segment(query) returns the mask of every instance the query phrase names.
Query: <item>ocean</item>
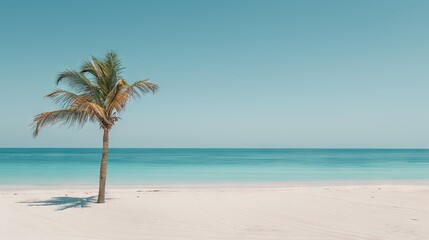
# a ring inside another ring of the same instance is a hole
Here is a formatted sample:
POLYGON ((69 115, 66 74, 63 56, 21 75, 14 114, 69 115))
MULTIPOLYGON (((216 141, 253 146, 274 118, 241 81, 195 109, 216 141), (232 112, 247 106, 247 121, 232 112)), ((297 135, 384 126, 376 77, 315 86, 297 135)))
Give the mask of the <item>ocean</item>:
MULTIPOLYGON (((107 185, 179 184, 266 183, 341 181, 398 181, 429 180, 429 150, 425 149, 123 149, 112 148, 109 152, 107 185)), ((101 149, 73 148, 0 148, 0 185, 7 186, 19 185, 26 186, 74 185, 97 185, 101 153, 101 149)))

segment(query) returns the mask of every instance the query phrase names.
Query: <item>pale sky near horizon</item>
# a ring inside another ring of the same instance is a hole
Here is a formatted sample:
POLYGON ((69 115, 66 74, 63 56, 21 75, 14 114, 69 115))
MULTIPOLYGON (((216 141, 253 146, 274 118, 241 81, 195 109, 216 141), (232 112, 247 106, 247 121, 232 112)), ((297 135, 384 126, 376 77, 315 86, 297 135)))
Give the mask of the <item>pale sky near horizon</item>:
POLYGON ((122 119, 113 129, 111 135, 111 147, 312 147, 428 148, 429 142, 429 1, 375 1, 369 0, 339 1, 248 1, 185 1, 0 1, 0 98, 2 113, 0 120, 0 147, 101 147, 102 133, 95 123, 78 130, 55 126, 43 130, 38 138, 33 140, 29 126, 35 113, 57 109, 55 105, 43 96, 55 89, 54 80, 60 70, 77 67, 90 55, 101 56, 111 49, 117 51, 126 67, 124 75, 130 82, 147 78, 161 86, 158 94, 145 96, 142 100, 130 103, 122 119))

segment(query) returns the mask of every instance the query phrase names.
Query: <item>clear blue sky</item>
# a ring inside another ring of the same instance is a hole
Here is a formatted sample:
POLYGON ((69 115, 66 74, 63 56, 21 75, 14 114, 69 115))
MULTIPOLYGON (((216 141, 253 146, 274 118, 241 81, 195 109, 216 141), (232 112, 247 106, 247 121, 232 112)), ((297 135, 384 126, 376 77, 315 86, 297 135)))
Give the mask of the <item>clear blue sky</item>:
POLYGON ((57 108, 44 95, 54 89, 54 80, 58 72, 66 68, 76 68, 90 55, 101 56, 109 50, 118 51, 126 68, 124 76, 131 81, 147 78, 161 86, 159 93, 130 104, 122 119, 111 132, 111 147, 418 147, 429 147, 429 1, 378 1, 368 0, 342 1, 248 1, 182 1, 1 1, 0 6, 0 98, 2 113, 0 120, 0 147, 101 147, 101 132, 96 124, 91 124, 78 131, 61 127, 46 128, 37 139, 33 139, 28 126, 35 114, 57 108))

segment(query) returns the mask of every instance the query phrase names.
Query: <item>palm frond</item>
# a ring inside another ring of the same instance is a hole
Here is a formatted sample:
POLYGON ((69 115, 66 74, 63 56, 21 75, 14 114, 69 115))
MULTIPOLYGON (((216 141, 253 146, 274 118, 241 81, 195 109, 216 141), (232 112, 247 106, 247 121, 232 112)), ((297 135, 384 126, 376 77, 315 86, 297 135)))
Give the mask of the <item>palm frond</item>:
POLYGON ((45 96, 52 99, 54 103, 61 104, 62 108, 65 108, 76 107, 84 103, 85 102, 91 102, 92 100, 90 96, 85 94, 76 94, 65 90, 59 89, 58 89, 47 95, 45 96))
POLYGON ((101 126, 107 126, 111 124, 104 108, 101 106, 93 102, 90 96, 84 95, 79 95, 63 90, 59 89, 47 95, 47 97, 52 98, 55 103, 62 104, 62 107, 67 110, 71 110, 84 113, 85 114, 92 117, 94 119, 98 120, 101 126))
POLYGON ((110 128, 112 124, 112 123, 104 108, 100 106, 97 104, 90 102, 85 102, 80 105, 75 107, 74 109, 85 113, 92 116, 96 119, 97 119, 100 124, 100 126, 110 128))
POLYGON ((130 93, 133 97, 137 97, 139 98, 143 95, 150 93, 154 93, 158 91, 159 88, 157 84, 152 83, 147 80, 141 80, 143 81, 138 81, 132 84, 131 87, 131 93, 130 93))
POLYGON ((59 74, 57 78, 56 83, 57 85, 61 82, 65 81, 69 86, 77 92, 80 93, 84 93, 93 92, 97 90, 97 87, 91 83, 91 81, 84 76, 84 75, 77 71, 76 71, 68 69, 59 74))
POLYGON ((122 79, 116 82, 115 87, 114 87, 106 98, 105 105, 107 114, 110 116, 115 109, 117 112, 121 112, 124 109, 129 97, 131 86, 124 80, 122 79))
POLYGON ((81 73, 83 74, 88 73, 92 76, 101 90, 104 96, 107 96, 110 90, 110 83, 108 79, 108 70, 107 68, 101 60, 99 60, 95 57, 91 57, 91 60, 85 62, 81 69, 81 73))
POLYGON ((154 93, 158 90, 158 86, 146 80, 136 82, 130 86, 124 79, 119 80, 106 99, 105 104, 108 115, 112 114, 114 110, 117 112, 122 112, 125 108, 126 104, 131 97, 136 97, 140 98, 142 94, 143 95, 149 93, 154 93))
POLYGON ((33 128, 33 135, 35 138, 43 127, 56 124, 60 122, 64 125, 66 125, 69 127, 76 125, 79 127, 81 127, 89 120, 93 121, 95 119, 90 115, 86 114, 85 112, 74 109, 65 109, 59 110, 49 112, 45 112, 37 115, 35 117, 32 124, 33 128))
POLYGON ((121 78, 121 73, 124 68, 122 67, 121 66, 121 61, 118 56, 115 52, 111 51, 112 52, 107 53, 104 61, 106 68, 107 66, 108 72, 108 78, 110 81, 110 86, 115 86, 118 80, 119 81, 121 78))

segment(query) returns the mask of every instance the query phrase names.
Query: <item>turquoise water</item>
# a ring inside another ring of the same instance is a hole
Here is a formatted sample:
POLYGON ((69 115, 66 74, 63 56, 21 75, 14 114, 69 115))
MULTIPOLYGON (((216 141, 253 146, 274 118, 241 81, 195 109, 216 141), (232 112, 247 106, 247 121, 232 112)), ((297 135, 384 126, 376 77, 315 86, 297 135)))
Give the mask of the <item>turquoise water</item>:
MULTIPOLYGON (((429 150, 423 149, 109 149, 108 185, 167 184, 190 184, 201 183, 205 184, 228 183, 263 183, 309 181, 337 181, 351 180, 366 181, 389 180, 429 180, 429 150)), ((0 185, 39 185, 98 184, 98 178, 101 149, 24 149, 16 148, 12 149, 0 148, 0 185)))

